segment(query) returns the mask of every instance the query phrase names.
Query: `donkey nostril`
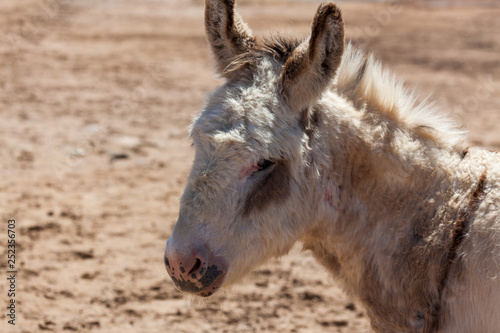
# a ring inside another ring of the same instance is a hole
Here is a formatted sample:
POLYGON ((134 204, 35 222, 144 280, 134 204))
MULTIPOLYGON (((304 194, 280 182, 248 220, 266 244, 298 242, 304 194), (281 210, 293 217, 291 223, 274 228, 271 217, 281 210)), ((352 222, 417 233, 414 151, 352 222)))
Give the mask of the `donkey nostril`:
POLYGON ((197 258, 195 264, 189 272, 188 274, 191 274, 199 270, 201 266, 201 260, 197 258))

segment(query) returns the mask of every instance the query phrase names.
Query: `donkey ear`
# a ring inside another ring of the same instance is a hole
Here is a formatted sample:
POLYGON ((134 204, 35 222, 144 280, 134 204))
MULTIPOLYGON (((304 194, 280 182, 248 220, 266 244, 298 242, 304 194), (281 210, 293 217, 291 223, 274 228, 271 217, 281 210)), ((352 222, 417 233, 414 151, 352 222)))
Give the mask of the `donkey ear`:
POLYGON ((205 25, 206 31, 211 48, 215 57, 218 72, 224 75, 224 72, 228 65, 238 56, 247 52, 255 46, 255 39, 247 25, 242 21, 240 17, 235 11, 235 0, 206 0, 205 13, 205 25))
POLYGON ((341 61, 344 48, 344 26, 340 10, 334 3, 322 3, 318 9, 312 25, 312 32, 309 40, 304 42, 296 49, 291 57, 287 61, 282 72, 281 77, 282 92, 290 106, 296 109, 303 109, 315 101, 329 84, 336 73, 341 61))

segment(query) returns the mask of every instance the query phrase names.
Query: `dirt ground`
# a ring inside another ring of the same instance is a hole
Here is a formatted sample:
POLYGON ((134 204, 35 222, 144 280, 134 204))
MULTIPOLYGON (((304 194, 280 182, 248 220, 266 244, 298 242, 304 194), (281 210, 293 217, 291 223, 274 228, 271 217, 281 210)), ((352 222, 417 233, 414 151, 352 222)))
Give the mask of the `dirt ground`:
MULTIPOLYGON (((311 256, 294 248, 292 253, 253 272, 239 288, 215 295, 199 306, 174 288, 163 267, 163 248, 177 217, 178 203, 193 156, 186 130, 194 115, 202 109, 206 94, 222 82, 213 75, 203 28, 203 1, 182 0, 3 0, 0 4, 0 168, 0 295, 2 314, 8 313, 7 246, 7 219, 15 219, 17 277, 15 282, 16 326, 6 323, 11 318, 1 315, 0 332, 83 331, 108 332, 370 332, 368 320, 360 304, 343 293, 311 256)), ((493 1, 429 2, 407 0, 393 4, 341 1, 348 37, 365 49, 371 51, 422 96, 431 94, 439 107, 469 130, 471 144, 500 148, 500 7, 493 1)), ((257 35, 283 30, 307 35, 318 1, 249 1, 241 1, 238 9, 257 35)))

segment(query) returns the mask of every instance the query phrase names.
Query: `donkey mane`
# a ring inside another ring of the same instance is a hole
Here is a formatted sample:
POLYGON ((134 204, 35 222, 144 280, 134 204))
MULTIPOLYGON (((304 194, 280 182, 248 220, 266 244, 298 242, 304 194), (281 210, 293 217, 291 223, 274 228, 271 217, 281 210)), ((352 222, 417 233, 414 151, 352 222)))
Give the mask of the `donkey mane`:
MULTIPOLYGON (((372 53, 367 54, 354 46, 349 42, 346 47, 336 77, 332 82, 336 85, 337 92, 348 100, 352 102, 356 109, 361 110, 375 111, 386 117, 391 119, 408 130, 412 131, 421 137, 451 151, 462 153, 465 147, 466 132, 453 121, 439 113, 435 105, 426 98, 421 102, 417 102, 417 98, 413 91, 408 90, 402 81, 398 79, 388 70, 383 67, 380 61, 376 60, 372 53)), ((237 57, 225 68, 225 74, 233 73, 245 68, 256 66, 260 58, 264 57, 273 59, 281 68, 292 55, 295 49, 306 40, 291 36, 274 34, 259 41, 253 50, 237 57)), ((248 76, 242 74, 243 79, 248 76)))
POLYGON ((373 54, 366 54, 349 43, 346 48, 337 74, 336 81, 338 92, 352 102, 357 109, 364 108, 371 111, 376 111, 394 120, 399 124, 425 138, 433 141, 447 149, 463 152, 466 132, 459 127, 456 123, 439 113, 435 105, 426 99, 419 103, 414 93, 406 88, 401 80, 396 79, 391 72, 383 68, 380 62, 374 58, 373 54))

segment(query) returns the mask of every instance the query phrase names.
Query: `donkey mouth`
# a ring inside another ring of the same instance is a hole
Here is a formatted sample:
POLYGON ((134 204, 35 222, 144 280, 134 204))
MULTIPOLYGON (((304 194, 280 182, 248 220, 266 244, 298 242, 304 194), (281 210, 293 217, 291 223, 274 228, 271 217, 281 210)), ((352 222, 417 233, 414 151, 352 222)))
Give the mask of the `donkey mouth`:
POLYGON ((227 273, 222 273, 222 274, 215 278, 215 280, 209 286, 198 293, 196 293, 197 296, 206 297, 208 297, 215 293, 215 292, 221 288, 225 281, 227 273))
POLYGON ((213 265, 206 267, 204 274, 200 278, 195 280, 186 277, 182 274, 176 276, 176 274, 169 274, 177 289, 181 291, 190 293, 199 296, 206 297, 210 296, 214 293, 221 288, 225 281, 227 274, 224 269, 219 269, 218 265, 213 265))

